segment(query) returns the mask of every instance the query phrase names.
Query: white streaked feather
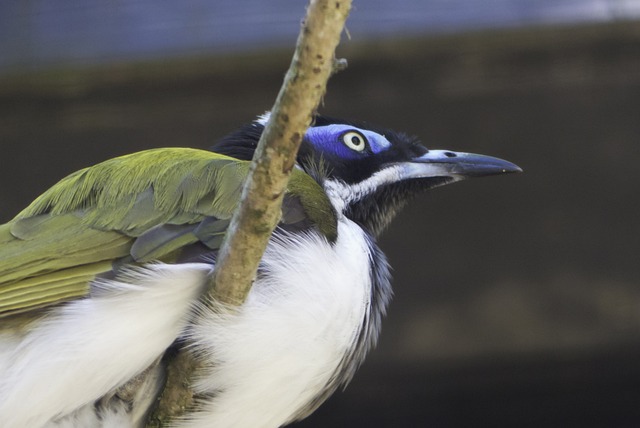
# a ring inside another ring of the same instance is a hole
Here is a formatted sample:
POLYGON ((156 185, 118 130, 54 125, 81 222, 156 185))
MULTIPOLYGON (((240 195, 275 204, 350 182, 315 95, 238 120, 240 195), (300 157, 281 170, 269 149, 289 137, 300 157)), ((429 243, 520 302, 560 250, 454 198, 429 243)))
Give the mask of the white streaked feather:
MULTIPOLYGON (((114 281, 104 281, 96 285, 97 292, 89 298, 71 302, 55 309, 27 334, 12 351, 0 353, 0 371, 2 378, 0 389, 0 427, 7 428, 41 427, 51 420, 69 414, 106 394, 149 366, 175 339, 183 330, 192 305, 201 292, 207 275, 211 269, 210 265, 193 263, 180 265, 155 264, 135 270, 114 281)), ((84 416, 76 415, 81 421, 84 416)))
POLYGON ((402 167, 399 165, 391 165, 375 173, 370 177, 360 182, 352 184, 348 184, 340 180, 326 180, 324 183, 325 190, 335 208, 339 212, 343 212, 349 204, 353 203, 374 192, 374 190, 383 186, 389 183, 397 182, 401 176, 402 167))
POLYGON ((43 428, 140 428, 132 423, 131 418, 124 402, 120 402, 105 411, 99 415, 96 414, 96 410, 93 404, 88 404, 69 415, 57 420, 47 423, 43 428))
POLYGON ((266 112, 260 115, 255 119, 255 123, 266 127, 266 125, 270 118, 271 112, 272 111, 266 111, 266 112))

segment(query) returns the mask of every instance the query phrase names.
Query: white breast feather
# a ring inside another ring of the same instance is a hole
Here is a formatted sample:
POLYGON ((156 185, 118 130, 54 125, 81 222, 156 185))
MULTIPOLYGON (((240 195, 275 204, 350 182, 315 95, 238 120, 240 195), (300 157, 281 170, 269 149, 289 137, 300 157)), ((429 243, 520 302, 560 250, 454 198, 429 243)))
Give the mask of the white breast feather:
POLYGON ((99 398, 146 368, 173 342, 183 329, 192 304, 197 300, 211 266, 196 263, 180 265, 152 265, 146 268, 133 271, 128 276, 117 281, 105 281, 91 298, 74 301, 57 308, 25 337, 12 339, 21 343, 10 352, 0 352, 0 428, 40 428, 51 419, 67 414, 99 398))
POLYGON ((369 306, 371 284, 368 269, 369 252, 362 230, 348 219, 339 221, 338 238, 334 248, 318 235, 308 235, 303 239, 275 241, 270 243, 264 258, 264 268, 269 274, 254 284, 248 299, 237 314, 204 310, 192 333, 197 351, 204 354, 214 367, 197 384, 197 391, 216 395, 199 412, 178 424, 179 427, 274 428, 287 422, 322 390, 334 373, 346 351, 354 344, 369 306))

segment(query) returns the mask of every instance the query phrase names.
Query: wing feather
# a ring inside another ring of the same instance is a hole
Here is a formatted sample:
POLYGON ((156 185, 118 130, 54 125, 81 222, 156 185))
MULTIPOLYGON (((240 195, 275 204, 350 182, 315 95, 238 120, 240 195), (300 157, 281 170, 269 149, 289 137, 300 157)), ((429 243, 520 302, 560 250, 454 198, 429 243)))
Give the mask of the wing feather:
MULTIPOLYGON (((183 248, 196 242, 201 242, 212 250, 219 248, 239 199, 243 183, 249 171, 249 162, 202 150, 182 148, 164 148, 144 151, 106 161, 74 173, 58 182, 8 223, 0 226, 0 317, 31 310, 85 296, 89 293, 89 284, 97 276, 129 262, 143 263, 154 260, 170 259, 183 248)), ((300 205, 307 216, 331 241, 335 239, 336 217, 331 204, 318 183, 301 171, 294 170, 286 198, 294 197, 302 203, 287 204, 283 212, 284 220, 298 221, 301 217, 300 205)))
POLYGON ((88 295, 90 281, 100 274, 109 271, 119 260, 129 257, 141 262, 160 259, 183 246, 198 240, 192 232, 205 216, 229 218, 235 208, 235 202, 248 168, 248 163, 203 150, 175 148, 149 150, 113 159, 72 174, 59 182, 38 198, 12 221, 0 227, 0 316, 27 311, 88 295))

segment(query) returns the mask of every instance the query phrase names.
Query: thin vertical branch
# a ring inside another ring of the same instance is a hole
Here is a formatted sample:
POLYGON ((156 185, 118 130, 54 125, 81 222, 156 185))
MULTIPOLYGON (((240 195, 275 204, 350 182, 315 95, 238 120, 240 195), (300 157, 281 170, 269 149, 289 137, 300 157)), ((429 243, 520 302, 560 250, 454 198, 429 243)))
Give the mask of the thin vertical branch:
MULTIPOLYGON (((335 52, 351 6, 351 0, 311 0, 297 41, 295 53, 257 148, 248 178, 243 190, 241 203, 233 218, 216 262, 216 268, 208 289, 209 298, 231 308, 242 304, 250 291, 260 261, 272 232, 280 217, 281 204, 290 174, 294 166, 299 145, 325 92, 328 80, 333 72, 344 67, 344 62, 334 63, 335 52)), ((174 418, 185 413, 194 402, 194 392, 190 383, 192 375, 199 368, 199 362, 184 350, 180 350, 169 362, 167 369, 167 382, 156 409, 148 420, 147 427, 156 427, 165 425, 174 418)))
POLYGON ((244 187, 241 205, 232 220, 224 243, 218 255, 210 293, 216 301, 232 305, 242 304, 249 292, 261 258, 271 234, 279 219, 282 199, 296 156, 299 145, 325 92, 327 83, 333 69, 335 52, 350 9, 350 0, 311 0, 298 39, 294 56, 256 151, 249 178, 244 187))

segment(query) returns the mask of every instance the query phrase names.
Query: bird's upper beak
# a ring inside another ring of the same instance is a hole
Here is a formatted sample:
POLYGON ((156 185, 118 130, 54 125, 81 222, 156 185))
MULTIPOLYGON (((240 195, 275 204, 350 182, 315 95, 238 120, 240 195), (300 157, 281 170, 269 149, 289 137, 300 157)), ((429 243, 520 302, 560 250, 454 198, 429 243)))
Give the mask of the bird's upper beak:
POLYGON ((445 150, 429 150, 427 153, 415 158, 411 161, 403 164, 405 178, 450 177, 459 180, 470 177, 476 177, 509 173, 515 173, 522 172, 521 168, 514 164, 505 160, 489 156, 469 153, 456 152, 445 150))

